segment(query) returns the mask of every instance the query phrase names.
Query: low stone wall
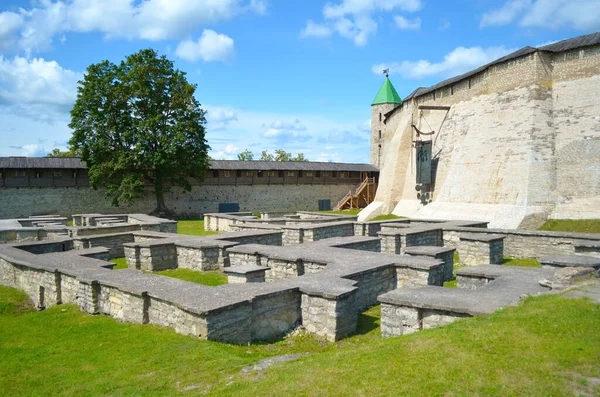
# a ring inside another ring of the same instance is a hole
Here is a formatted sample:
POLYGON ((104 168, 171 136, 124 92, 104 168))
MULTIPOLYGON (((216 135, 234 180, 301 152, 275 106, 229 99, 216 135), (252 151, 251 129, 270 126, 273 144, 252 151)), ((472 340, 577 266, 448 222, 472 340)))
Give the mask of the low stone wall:
POLYGON ((109 249, 109 255, 110 259, 114 258, 125 257, 124 244, 134 242, 134 237, 132 233, 118 233, 120 234, 98 235, 73 238, 73 246, 74 250, 97 247, 104 247, 109 249))
POLYGON ((444 282, 452 279, 454 275, 454 255, 455 249, 443 247, 421 246, 416 247, 407 247, 405 251, 406 255, 418 256, 422 256, 429 257, 442 260, 444 263, 444 282))
MULTIPOLYGON (((545 255, 564 254, 568 254, 575 253, 575 246, 584 242, 591 243, 600 241, 600 236, 597 234, 589 234, 558 232, 538 231, 495 229, 456 228, 444 226, 444 245, 450 247, 459 248, 460 236, 467 236, 470 234, 479 234, 483 233, 504 236, 504 255, 508 257, 523 258, 533 258, 545 255)), ((462 259, 462 255, 459 249, 459 254, 462 259)))
POLYGON ((5 243, 16 242, 35 241, 44 239, 47 235, 47 231, 41 228, 33 227, 29 228, 25 228, 5 229, 0 230, 0 244, 5 243))
POLYGON ((431 228, 409 227, 404 226, 393 228, 385 227, 378 234, 381 239, 381 251, 396 254, 404 254, 406 247, 423 246, 443 246, 443 232, 441 228, 431 228))
POLYGON ((504 255, 504 236, 492 234, 468 234, 470 235, 460 237, 458 248, 461 263, 467 266, 474 266, 484 264, 502 264, 504 255))
POLYGON ((381 303, 381 331, 383 337, 413 333, 419 330, 445 325, 459 318, 489 314, 504 307, 514 304, 528 294, 538 294, 549 290, 540 285, 538 281, 549 276, 552 272, 542 269, 508 267, 488 265, 457 270, 457 289, 426 286, 410 289, 397 289, 381 295, 378 298, 381 303))
POLYGON ((139 243, 130 243, 124 245, 124 254, 128 267, 145 271, 159 271, 178 268, 178 250, 173 242, 167 242, 165 243, 158 243, 143 245, 139 243))
POLYGON ((348 279, 357 281, 356 285, 357 289, 355 303, 357 310, 361 311, 378 303, 377 298, 380 294, 390 291, 397 288, 397 275, 396 268, 392 266, 387 266, 358 274, 347 276, 348 279))
POLYGON ((64 252, 73 249, 73 241, 66 239, 65 240, 51 241, 39 241, 17 244, 13 246, 25 251, 35 254, 40 254, 58 252, 64 252))
POLYGON ((302 322, 305 329, 309 332, 325 338, 330 341, 336 341, 354 333, 356 329, 358 312, 354 293, 349 293, 336 299, 306 294, 302 294, 302 322))
POLYGON ((351 222, 334 222, 330 223, 324 223, 308 225, 301 224, 301 225, 282 226, 283 234, 283 245, 295 245, 308 242, 317 241, 330 238, 339 237, 346 237, 354 235, 354 224, 351 222))
POLYGON ((265 275, 265 280, 269 282, 277 280, 281 280, 298 277, 304 274, 304 267, 301 260, 297 260, 293 261, 289 260, 273 258, 266 258, 260 261, 265 263, 263 265, 269 268, 265 275))

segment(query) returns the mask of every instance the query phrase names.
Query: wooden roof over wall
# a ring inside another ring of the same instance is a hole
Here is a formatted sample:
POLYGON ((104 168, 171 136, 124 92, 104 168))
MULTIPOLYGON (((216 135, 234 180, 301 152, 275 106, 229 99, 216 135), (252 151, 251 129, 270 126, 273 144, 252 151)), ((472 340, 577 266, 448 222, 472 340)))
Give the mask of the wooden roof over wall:
MULTIPOLYGON (((347 163, 321 162, 303 162, 259 161, 216 160, 215 160, 210 160, 210 169, 221 170, 282 170, 325 171, 349 171, 378 172, 379 169, 369 164, 347 163)), ((24 157, 0 157, 0 168, 11 169, 82 169, 86 168, 85 163, 78 158, 24 157)))

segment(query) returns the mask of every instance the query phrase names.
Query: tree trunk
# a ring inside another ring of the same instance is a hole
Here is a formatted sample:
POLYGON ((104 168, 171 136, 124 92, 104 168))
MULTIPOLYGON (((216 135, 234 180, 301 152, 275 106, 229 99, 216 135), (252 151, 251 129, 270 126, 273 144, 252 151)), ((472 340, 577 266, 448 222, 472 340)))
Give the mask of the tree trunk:
POLYGON ((164 185, 161 173, 157 170, 156 173, 154 186, 156 201, 156 208, 149 214, 151 215, 164 218, 174 219, 176 216, 175 212, 167 208, 165 204, 164 197, 164 185))

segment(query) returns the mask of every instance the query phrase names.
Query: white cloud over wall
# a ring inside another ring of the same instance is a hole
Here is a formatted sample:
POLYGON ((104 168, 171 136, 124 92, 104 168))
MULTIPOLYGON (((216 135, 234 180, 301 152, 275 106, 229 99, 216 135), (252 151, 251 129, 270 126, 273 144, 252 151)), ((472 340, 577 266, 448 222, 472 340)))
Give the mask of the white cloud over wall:
POLYGON ((556 28, 564 27, 582 30, 591 30, 600 28, 600 5, 598 0, 508 0, 499 8, 490 11, 483 14, 480 21, 480 27, 501 26, 516 22, 522 27, 556 28))
POLYGON ((399 62, 383 63, 377 64, 372 67, 372 73, 379 75, 382 69, 389 68, 390 74, 396 74, 408 79, 419 79, 433 76, 448 77, 463 73, 483 65, 514 51, 514 49, 510 49, 503 46, 485 48, 479 47, 458 47, 444 56, 443 60, 438 62, 434 62, 427 60, 416 60, 418 61, 404 60, 399 62))

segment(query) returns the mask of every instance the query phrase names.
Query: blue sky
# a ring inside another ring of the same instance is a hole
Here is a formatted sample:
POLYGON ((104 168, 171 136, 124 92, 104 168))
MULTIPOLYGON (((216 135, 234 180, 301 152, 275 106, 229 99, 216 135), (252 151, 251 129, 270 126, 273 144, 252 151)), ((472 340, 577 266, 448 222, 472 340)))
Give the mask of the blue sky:
POLYGON ((232 159, 247 147, 257 155, 263 150, 285 149, 294 153, 303 152, 310 160, 356 162, 368 162, 370 104, 382 82, 381 69, 389 66, 393 83, 402 98, 419 86, 426 86, 472 69, 526 45, 536 46, 600 30, 600 0, 335 0, 331 1, 253 0, 48 0, 24 1, 2 0, 0 7, 0 156, 42 156, 55 147, 64 149, 71 134, 68 128, 69 112, 75 99, 77 83, 88 65, 107 59, 116 62, 141 49, 151 47, 166 55, 198 86, 196 96, 208 113, 207 138, 214 159, 232 159))

